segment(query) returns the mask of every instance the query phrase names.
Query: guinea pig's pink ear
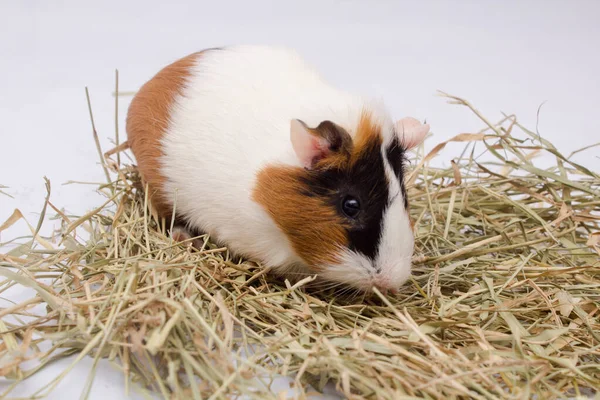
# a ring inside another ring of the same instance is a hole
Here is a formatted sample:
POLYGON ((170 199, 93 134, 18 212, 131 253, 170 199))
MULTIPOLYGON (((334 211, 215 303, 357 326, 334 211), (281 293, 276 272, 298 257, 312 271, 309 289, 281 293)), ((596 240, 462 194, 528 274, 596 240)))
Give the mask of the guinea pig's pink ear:
POLYGON ((396 121, 396 130, 399 137, 400 141, 405 149, 409 150, 421 144, 425 137, 428 133, 430 128, 429 124, 424 124, 412 117, 406 117, 396 121))
POLYGON ((304 168, 309 169, 313 167, 316 163, 326 157, 333 152, 348 152, 351 145, 351 138, 347 132, 337 125, 329 121, 324 121, 315 128, 309 128, 303 121, 296 119, 292 119, 290 126, 290 137, 293 148, 300 162, 304 168))

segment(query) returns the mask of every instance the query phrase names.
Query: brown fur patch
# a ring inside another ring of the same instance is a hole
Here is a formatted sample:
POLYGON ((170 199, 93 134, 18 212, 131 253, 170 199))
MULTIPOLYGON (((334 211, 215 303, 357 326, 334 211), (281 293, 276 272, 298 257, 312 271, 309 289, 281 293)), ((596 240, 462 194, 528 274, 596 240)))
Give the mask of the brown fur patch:
POLYGON ((354 138, 354 150, 352 153, 350 162, 354 163, 363 156, 364 152, 372 150, 374 146, 381 146, 383 139, 381 133, 381 127, 374 122, 370 113, 366 110, 362 112, 354 138))
POLYGON ((144 183, 148 185, 149 197, 160 216, 169 218, 172 211, 162 191, 165 178, 160 171, 159 161, 163 154, 160 141, 168 127, 171 108, 176 96, 182 93, 186 80, 190 75, 190 70, 200 53, 195 53, 176 61, 164 68, 142 86, 133 99, 129 107, 126 123, 126 129, 130 146, 136 160, 139 171, 144 183))
MULTIPOLYGON (((290 240, 293 248, 313 269, 318 270, 322 264, 339 262, 338 255, 338 247, 348 247, 349 239, 347 231, 349 227, 343 217, 339 215, 336 209, 323 198, 306 194, 310 189, 303 184, 303 177, 310 173, 302 168, 283 166, 268 166, 259 173, 253 199, 262 205, 290 240)), ((382 142, 380 127, 373 122, 369 114, 365 112, 361 117, 352 143, 346 142, 336 151, 319 161, 315 166, 316 170, 333 169, 350 170, 367 152, 380 147, 382 142)))
POLYGON ((343 220, 331 206, 327 204, 320 197, 313 197, 301 194, 304 188, 301 183, 301 175, 307 173, 302 168, 270 166, 261 171, 258 176, 258 183, 253 195, 254 200, 263 206, 280 228, 286 233, 296 253, 316 270, 323 263, 335 263, 339 261, 336 255, 338 246, 347 247, 348 241, 343 220))

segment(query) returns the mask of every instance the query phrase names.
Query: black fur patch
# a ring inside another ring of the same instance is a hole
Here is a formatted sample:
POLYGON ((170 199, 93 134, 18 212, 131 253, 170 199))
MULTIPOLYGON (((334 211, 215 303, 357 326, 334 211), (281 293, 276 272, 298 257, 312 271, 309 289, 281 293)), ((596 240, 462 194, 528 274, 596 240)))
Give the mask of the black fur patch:
POLYGON ((405 172, 406 158, 406 154, 405 150, 401 145, 397 137, 396 137, 389 146, 386 151, 386 155, 400 184, 401 192, 403 197, 405 209, 408 209, 408 202, 404 179, 405 172))
POLYGON ((349 226, 348 233, 351 249, 358 252, 371 259, 376 257, 379 243, 381 239, 383 215, 389 204, 389 192, 381 147, 381 139, 370 142, 366 148, 362 149, 359 159, 348 169, 328 169, 322 170, 316 169, 308 172, 304 182, 310 189, 302 194, 309 196, 317 196, 325 198, 347 222, 349 226), (356 218, 347 218, 341 209, 343 200, 348 194, 358 199, 361 205, 361 210, 356 218))

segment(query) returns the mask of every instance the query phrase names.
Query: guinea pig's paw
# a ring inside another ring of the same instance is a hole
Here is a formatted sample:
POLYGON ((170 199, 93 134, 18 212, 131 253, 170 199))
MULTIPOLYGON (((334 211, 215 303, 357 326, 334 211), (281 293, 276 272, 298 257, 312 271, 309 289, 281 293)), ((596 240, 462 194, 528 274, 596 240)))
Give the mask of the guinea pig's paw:
POLYGON ((174 241, 179 242, 187 241, 188 240, 192 237, 189 231, 183 227, 179 226, 174 226, 171 232, 171 237, 172 237, 174 241))
POLYGON ((189 240, 193 237, 189 230, 184 227, 180 226, 174 226, 171 232, 171 236, 175 242, 180 242, 178 243, 185 242, 185 246, 191 246, 199 250, 203 247, 204 241, 201 239, 197 239, 189 240))

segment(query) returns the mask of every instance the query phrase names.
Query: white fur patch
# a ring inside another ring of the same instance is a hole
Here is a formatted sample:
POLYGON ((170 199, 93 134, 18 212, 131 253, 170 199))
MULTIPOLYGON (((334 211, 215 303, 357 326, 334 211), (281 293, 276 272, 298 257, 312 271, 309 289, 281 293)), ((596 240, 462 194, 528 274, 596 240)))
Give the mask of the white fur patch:
POLYGON ((403 195, 399 178, 395 174, 386 156, 386 144, 383 144, 382 151, 386 174, 389 184, 389 195, 390 203, 384 214, 382 221, 382 230, 377 257, 375 261, 376 268, 381 271, 376 279, 379 286, 390 288, 397 288, 407 281, 411 273, 411 261, 414 248, 414 236, 410 224, 408 212, 405 208, 403 195))
POLYGON ((398 288, 406 282, 411 274, 411 262, 414 246, 414 238, 407 213, 404 207, 402 196, 400 193, 384 213, 382 234, 377 257, 375 261, 376 267, 381 271, 376 278, 376 285, 387 288, 398 288))
POLYGON ((340 282, 352 287, 362 290, 369 290, 374 284, 375 269, 369 260, 363 255, 349 249, 344 248, 340 250, 339 256, 341 260, 339 264, 327 265, 321 276, 326 279, 337 282, 340 282))

